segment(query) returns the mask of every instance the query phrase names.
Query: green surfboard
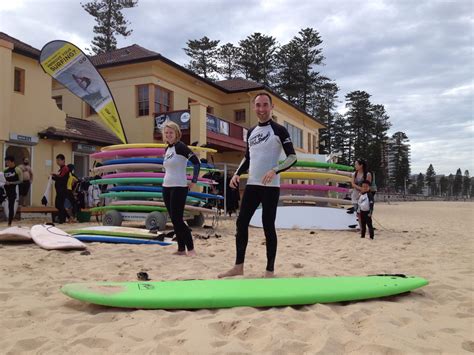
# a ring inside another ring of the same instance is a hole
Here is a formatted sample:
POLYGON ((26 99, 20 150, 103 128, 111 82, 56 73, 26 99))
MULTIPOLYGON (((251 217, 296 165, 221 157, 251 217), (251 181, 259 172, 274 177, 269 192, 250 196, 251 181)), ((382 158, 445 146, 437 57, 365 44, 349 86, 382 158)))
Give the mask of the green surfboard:
POLYGON ((112 210, 122 211, 135 212, 155 212, 153 211, 165 212, 167 211, 166 207, 155 206, 137 205, 109 205, 107 206, 96 207, 89 209, 93 212, 98 212, 112 210))
POLYGON ((354 171, 354 168, 350 166, 332 163, 321 162, 309 161, 302 161, 298 160, 293 166, 294 167, 302 167, 315 168, 319 168, 334 169, 344 171, 354 171))
POLYGON ((226 279, 152 282, 100 282, 67 284, 61 288, 62 292, 68 296, 78 300, 100 305, 125 308, 150 309, 186 309, 223 308, 247 306, 252 307, 264 307, 298 305, 363 300, 400 294, 427 285, 428 281, 419 277, 399 275, 387 276, 335 277, 299 278, 250 279, 226 279))

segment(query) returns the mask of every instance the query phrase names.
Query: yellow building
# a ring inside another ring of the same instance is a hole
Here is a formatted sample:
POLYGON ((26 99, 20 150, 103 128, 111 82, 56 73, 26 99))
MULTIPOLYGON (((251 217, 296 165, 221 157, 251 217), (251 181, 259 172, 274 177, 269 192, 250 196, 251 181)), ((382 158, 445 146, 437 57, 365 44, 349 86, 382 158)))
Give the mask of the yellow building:
MULTIPOLYGON (((6 155, 13 155, 18 166, 25 157, 30 160, 34 178, 28 198, 31 205, 41 205, 41 200, 47 182, 51 172, 58 170, 55 161, 56 155, 61 153, 65 155, 67 163, 75 163, 78 175, 87 175, 91 164, 87 156, 101 146, 117 143, 118 139, 96 123, 76 118, 67 117, 66 113, 60 109, 51 97, 52 87, 52 78, 44 73, 38 62, 40 51, 0 31, 0 146, 2 167, 6 165, 4 159, 6 155)), ((53 196, 48 196, 50 201, 54 201, 53 196)))
MULTIPOLYGON (((257 93, 264 91, 271 95, 275 106, 274 113, 278 122, 286 126, 298 151, 306 153, 318 153, 319 140, 318 129, 325 128, 323 124, 263 85, 244 79, 237 79, 212 82, 199 76, 161 55, 135 44, 103 54, 91 57, 91 61, 98 69, 108 84, 118 108, 127 138, 130 143, 161 141, 161 135, 157 125, 167 118, 179 123, 183 131, 183 141, 189 144, 195 142, 217 149, 220 153, 213 156, 214 162, 239 163, 247 146, 244 140, 247 129, 257 124, 257 118, 252 109, 252 100, 257 93)), ((53 86, 53 96, 69 116, 98 121, 98 117, 89 106, 56 82, 53 86)))
MULTIPOLYGON (((257 93, 264 91, 271 95, 275 106, 274 112, 277 122, 286 126, 291 136, 297 151, 304 153, 318 153, 319 140, 318 132, 324 125, 265 86, 245 79, 237 79, 214 82, 204 79, 163 56, 138 45, 134 45, 90 58, 109 85, 118 109, 129 143, 161 141, 159 125, 164 119, 171 119, 179 123, 183 131, 183 141, 215 148, 220 152, 208 158, 215 162, 239 163, 245 151, 247 130, 257 124, 257 118, 252 108, 252 100, 257 93)), ((67 163, 72 162, 76 167, 76 172, 80 177, 87 175, 92 163, 88 156, 102 146, 119 143, 118 139, 107 130, 93 110, 88 105, 45 74, 38 63, 40 51, 0 31, 0 148, 3 152, 2 163, 6 154, 15 156, 18 164, 25 157, 30 158, 34 176, 30 199, 31 205, 39 205, 48 177, 52 171, 56 171, 55 156, 60 153, 65 155, 67 163)))

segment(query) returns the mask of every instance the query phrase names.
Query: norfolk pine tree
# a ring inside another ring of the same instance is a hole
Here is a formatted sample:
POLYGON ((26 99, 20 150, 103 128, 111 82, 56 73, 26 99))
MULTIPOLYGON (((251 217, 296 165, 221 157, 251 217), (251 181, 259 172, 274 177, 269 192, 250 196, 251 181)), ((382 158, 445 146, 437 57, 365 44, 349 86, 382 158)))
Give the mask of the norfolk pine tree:
POLYGON ((99 54, 108 52, 117 48, 117 41, 114 35, 120 35, 124 37, 127 37, 133 32, 126 27, 131 23, 126 21, 122 13, 122 9, 132 8, 137 6, 138 0, 95 0, 81 5, 85 11, 95 18, 97 25, 94 26, 93 30, 96 35, 92 41, 92 53, 99 54))

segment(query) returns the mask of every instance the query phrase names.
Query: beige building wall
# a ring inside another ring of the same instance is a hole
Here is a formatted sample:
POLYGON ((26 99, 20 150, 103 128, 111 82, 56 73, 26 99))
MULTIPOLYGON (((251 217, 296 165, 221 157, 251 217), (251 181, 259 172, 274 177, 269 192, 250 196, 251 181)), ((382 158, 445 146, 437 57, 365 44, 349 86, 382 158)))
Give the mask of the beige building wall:
MULTIPOLYGON (((187 110, 189 106, 188 100, 193 100, 205 107, 211 107, 214 115, 230 122, 235 123, 248 129, 257 124, 258 120, 253 110, 252 100, 256 93, 260 91, 235 93, 228 94, 180 70, 160 61, 155 61, 99 69, 112 91, 129 143, 148 142, 153 142, 154 124, 153 116, 155 96, 154 87, 159 86, 172 92, 172 98, 171 111, 187 110), (137 90, 137 85, 149 85, 150 115, 138 117, 137 90), (244 109, 246 113, 245 121, 235 122, 235 111, 244 109)), ((274 112, 280 125, 287 122, 302 130, 302 148, 296 148, 301 152, 313 152, 313 148, 318 146, 317 132, 322 125, 273 95, 275 107, 274 112)), ((87 116, 86 104, 81 104, 81 100, 63 89, 54 89, 53 95, 63 95, 63 110, 69 115, 74 117, 87 118, 99 121, 97 115, 87 116)), ((239 163, 243 155, 241 152, 214 154, 215 162, 224 161, 239 163)), ((199 108, 191 117, 191 127, 194 121, 198 121, 198 127, 205 116, 199 108)), ((193 141, 198 140, 201 144, 206 140, 195 135, 201 128, 193 130, 193 141)))

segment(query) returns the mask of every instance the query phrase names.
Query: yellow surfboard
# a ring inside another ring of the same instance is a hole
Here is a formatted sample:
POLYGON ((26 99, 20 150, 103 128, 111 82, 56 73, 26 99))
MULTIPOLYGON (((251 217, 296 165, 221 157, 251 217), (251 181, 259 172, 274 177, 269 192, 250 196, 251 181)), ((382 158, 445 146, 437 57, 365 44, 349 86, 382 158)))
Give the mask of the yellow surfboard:
MULTIPOLYGON (((281 179, 289 179, 312 180, 326 180, 336 182, 350 182, 351 178, 347 176, 340 175, 328 173, 314 172, 290 172, 286 171, 288 172, 283 172, 279 174, 281 179)), ((248 178, 248 174, 244 174, 240 176, 243 178, 248 178)))
MULTIPOLYGON (((166 148, 168 144, 162 143, 133 143, 129 144, 122 144, 114 145, 103 147, 102 146, 101 151, 108 151, 121 149, 140 148, 166 148)), ((217 153, 217 150, 210 148, 201 147, 197 146, 188 146, 191 150, 196 151, 201 151, 211 153, 217 153)))

